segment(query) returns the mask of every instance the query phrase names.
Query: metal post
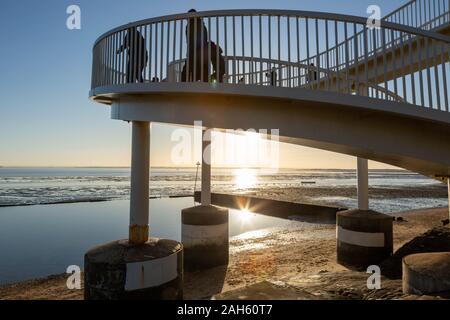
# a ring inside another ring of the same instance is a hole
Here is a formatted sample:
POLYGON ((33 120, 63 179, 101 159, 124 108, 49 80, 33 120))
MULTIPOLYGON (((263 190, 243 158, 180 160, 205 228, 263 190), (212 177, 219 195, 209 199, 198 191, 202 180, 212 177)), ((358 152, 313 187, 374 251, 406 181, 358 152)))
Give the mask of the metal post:
POLYGON ((211 205, 211 130, 207 129, 203 131, 202 152, 202 181, 201 185, 202 189, 201 196, 201 202, 203 206, 211 205))
POLYGON ((135 244, 142 244, 148 242, 149 232, 149 183, 150 149, 150 122, 138 122, 136 121, 132 123, 132 152, 131 175, 130 217, 129 242, 135 244))
POLYGON ((360 210, 369 210, 368 186, 368 159, 357 158, 357 180, 358 208, 360 210))

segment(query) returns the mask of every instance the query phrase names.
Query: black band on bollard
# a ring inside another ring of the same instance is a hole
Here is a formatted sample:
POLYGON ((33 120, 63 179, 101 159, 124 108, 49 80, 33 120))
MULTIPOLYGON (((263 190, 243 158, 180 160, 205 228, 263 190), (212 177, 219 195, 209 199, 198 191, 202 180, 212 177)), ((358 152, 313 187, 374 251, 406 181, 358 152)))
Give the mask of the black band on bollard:
POLYGON ((227 265, 229 261, 229 215, 227 209, 210 205, 208 206, 198 206, 182 210, 182 241, 184 248, 184 268, 189 271, 206 269, 218 266, 227 265))
POLYGON ((340 264, 358 269, 366 268, 371 265, 376 265, 392 255, 393 249, 393 217, 370 210, 366 211, 360 210, 350 210, 337 213, 337 260, 340 264))

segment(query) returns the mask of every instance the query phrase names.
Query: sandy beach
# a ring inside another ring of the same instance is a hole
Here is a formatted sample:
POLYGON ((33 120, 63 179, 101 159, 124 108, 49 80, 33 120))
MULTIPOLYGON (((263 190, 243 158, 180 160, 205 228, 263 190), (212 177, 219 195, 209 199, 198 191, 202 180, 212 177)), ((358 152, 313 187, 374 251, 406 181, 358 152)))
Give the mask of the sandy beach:
MULTIPOLYGON (((367 274, 351 271, 336 263, 335 241, 335 226, 331 224, 307 224, 293 221, 288 228, 276 228, 254 231, 232 238, 230 242, 230 263, 228 268, 221 267, 198 273, 185 273, 185 299, 210 299, 214 296, 222 293, 218 298, 235 298, 239 291, 232 291, 256 284, 262 285, 277 286, 287 292, 286 287, 292 291, 290 295, 283 297, 287 299, 365 299, 418 299, 418 296, 404 296, 401 291, 401 279, 384 279, 382 290, 370 291, 366 288, 367 274)), ((83 298, 83 290, 68 290, 66 286, 67 274, 0 287, 0 299, 78 300, 83 298)), ((448 218, 448 207, 396 213, 392 214, 405 220, 394 222, 394 251, 409 241, 430 229, 442 225, 441 220, 448 218)))

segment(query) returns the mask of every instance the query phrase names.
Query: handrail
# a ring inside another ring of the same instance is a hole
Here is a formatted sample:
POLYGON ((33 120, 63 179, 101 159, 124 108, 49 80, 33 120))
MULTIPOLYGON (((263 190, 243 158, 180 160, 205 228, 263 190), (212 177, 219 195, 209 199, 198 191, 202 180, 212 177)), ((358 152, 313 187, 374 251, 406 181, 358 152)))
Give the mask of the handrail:
POLYGON ((159 81, 180 82, 215 81, 238 85, 280 86, 290 88, 307 88, 313 90, 332 91, 344 94, 359 95, 377 99, 400 101, 423 107, 449 111, 448 85, 450 81, 449 52, 450 37, 430 31, 390 22, 382 21, 380 29, 369 30, 366 25, 367 18, 346 15, 304 11, 270 10, 225 10, 172 15, 142 20, 119 27, 107 32, 97 39, 94 46, 92 88, 120 85, 141 82, 155 82, 159 81))
MULTIPOLYGON (((126 30, 133 27, 137 27, 154 23, 158 23, 179 20, 198 18, 229 17, 267 16, 276 17, 280 16, 298 17, 302 17, 314 19, 329 20, 352 23, 363 24, 367 24, 367 18, 358 16, 310 11, 289 10, 269 9, 236 9, 234 10, 217 10, 197 12, 177 14, 155 17, 137 21, 122 25, 104 33, 95 41, 94 46, 104 38, 120 31, 126 30)), ((382 26, 391 29, 429 37, 438 40, 445 40, 447 37, 437 34, 405 25, 389 22, 391 21, 382 21, 382 26)))
POLYGON ((411 0, 386 16, 383 20, 400 24, 407 25, 417 28, 428 30, 432 30, 437 28, 440 26, 450 22, 450 2, 447 0, 411 0), (427 26, 431 26, 428 29, 427 26))

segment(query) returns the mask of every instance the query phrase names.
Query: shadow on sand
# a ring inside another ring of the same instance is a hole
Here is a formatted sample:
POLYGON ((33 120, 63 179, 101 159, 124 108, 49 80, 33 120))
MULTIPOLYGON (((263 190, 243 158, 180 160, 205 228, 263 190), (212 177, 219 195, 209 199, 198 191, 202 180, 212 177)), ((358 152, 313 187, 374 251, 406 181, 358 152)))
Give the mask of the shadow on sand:
POLYGON ((220 266, 211 269, 193 272, 185 272, 184 277, 184 299, 189 300, 195 299, 196 300, 207 300, 211 299, 215 295, 221 293, 224 287, 225 279, 227 272, 228 266, 220 266))

